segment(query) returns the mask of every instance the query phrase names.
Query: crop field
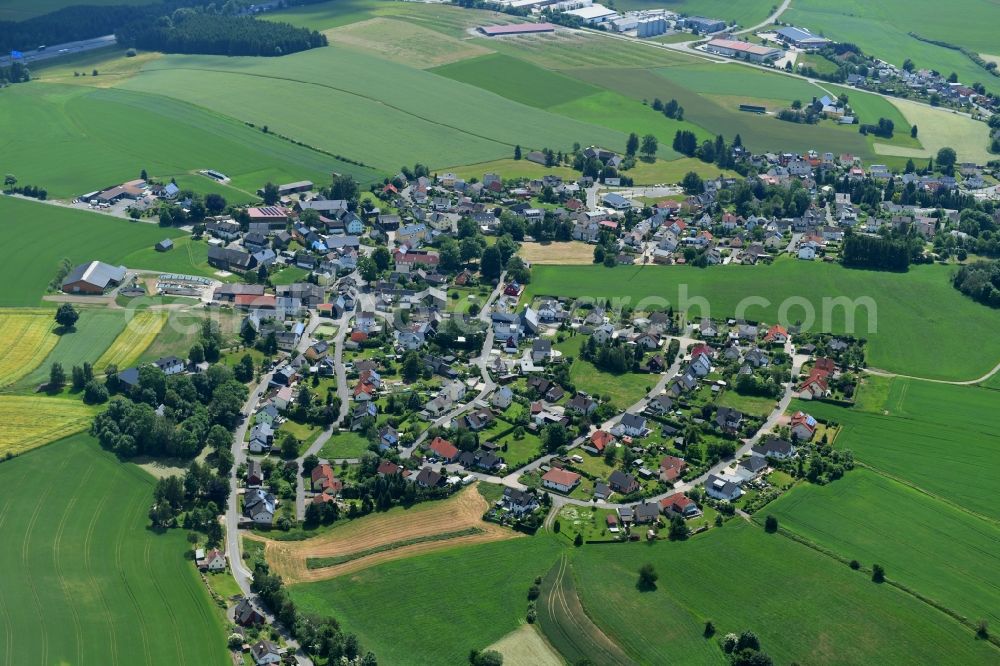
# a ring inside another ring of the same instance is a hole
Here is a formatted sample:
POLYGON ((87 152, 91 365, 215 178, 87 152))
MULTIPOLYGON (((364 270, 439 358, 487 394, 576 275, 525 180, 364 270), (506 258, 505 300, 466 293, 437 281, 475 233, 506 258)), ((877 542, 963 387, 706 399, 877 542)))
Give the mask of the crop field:
POLYGON ((600 89, 577 80, 505 54, 493 53, 432 69, 435 74, 485 89, 507 98, 527 105, 545 109, 600 92, 600 89))
POLYGON ((613 640, 606 635, 588 616, 579 599, 573 578, 573 572, 567 556, 563 555, 544 578, 538 604, 539 624, 546 637, 564 658, 572 663, 585 659, 596 660, 603 664, 635 664, 613 640))
POLYGON ((0 550, 0 598, 18 601, 0 606, 0 664, 178 664, 223 666, 229 662, 222 622, 186 553, 190 548, 181 529, 158 535, 148 529, 147 513, 152 497, 152 478, 134 466, 120 463, 111 455, 100 450, 93 438, 80 435, 0 464, 0 484, 6 489, 0 502, 0 524, 8 546, 0 550))
POLYGON ((782 19, 833 39, 855 43, 866 52, 900 66, 906 58, 911 58, 918 68, 935 69, 944 73, 956 72, 962 82, 968 85, 978 81, 996 93, 1000 88, 996 79, 960 52, 920 41, 907 34, 913 32, 924 37, 943 41, 988 54, 996 50, 996 39, 991 27, 996 21, 996 5, 979 0, 964 0, 943 4, 927 0, 918 0, 912 3, 896 0, 880 3, 868 3, 861 0, 834 3, 829 0, 803 0, 792 4, 782 19))
POLYGON ((99 409, 86 405, 77 399, 68 398, 13 395, 0 395, 0 421, 5 425, 0 431, 0 455, 18 454, 89 428, 92 418, 99 409))
MULTIPOLYGON (((0 7, 0 21, 20 21, 57 10, 72 5, 79 4, 74 0, 4 0, 0 7)), ((135 5, 151 3, 155 0, 131 0, 127 4, 119 0, 87 0, 87 4, 96 6, 103 5, 133 4, 135 5)))
POLYGON ((750 629, 759 635, 762 647, 779 663, 899 663, 905 661, 942 664, 988 663, 997 660, 997 647, 974 639, 971 630, 937 610, 892 587, 872 583, 868 576, 780 535, 768 535, 760 528, 737 520, 684 542, 622 547, 583 547, 571 557, 578 591, 584 607, 599 627, 629 654, 645 663, 719 663, 721 656, 715 640, 702 637, 704 621, 711 618, 719 635, 750 629), (653 564, 659 576, 656 591, 641 592, 636 589, 637 570, 645 563, 653 564), (764 572, 780 567, 780 584, 764 572))
POLYGON ((416 654, 423 663, 446 664, 465 663, 470 649, 482 649, 507 635, 523 623, 527 607, 527 592, 534 578, 548 571, 558 556, 559 546, 555 540, 543 537, 532 537, 461 547, 451 547, 435 552, 386 563, 348 575, 317 583, 293 585, 287 588, 298 607, 305 612, 330 614, 338 619, 345 631, 357 633, 361 643, 375 652, 382 663, 412 663, 416 654))
POLYGON ((0 356, 0 388, 10 385, 41 364, 56 345, 59 338, 53 331, 55 324, 53 310, 31 310, 5 310, 0 317, 0 344, 3 348, 3 352, 0 356))
POLYGON ((51 365, 57 362, 61 363, 69 378, 71 366, 88 362, 95 363, 112 344, 125 327, 129 317, 129 311, 98 308, 78 308, 79 317, 74 330, 60 335, 55 346, 33 370, 20 378, 14 386, 19 389, 32 389, 39 385, 48 381, 51 365))
POLYGON ((766 512, 777 517, 781 525, 846 558, 856 559, 869 568, 873 562, 884 566, 889 578, 917 591, 972 620, 987 618, 992 625, 1000 620, 1000 586, 992 574, 1000 568, 1000 527, 868 470, 858 469, 836 482, 823 486, 801 484, 768 506, 766 512))
POLYGON ((395 19, 378 17, 329 30, 325 32, 332 45, 354 49, 420 69, 439 66, 491 53, 490 49, 468 40, 463 41, 421 26, 395 19))
POLYGON ((533 63, 541 67, 557 71, 596 67, 642 68, 684 65, 699 62, 697 58, 679 52, 645 46, 639 43, 617 39, 593 32, 567 31, 560 30, 554 33, 527 35, 519 36, 515 39, 483 39, 495 50, 533 63))
POLYGON ((0 133, 6 138, 0 161, 1 170, 15 174, 21 183, 45 186, 51 197, 68 198, 137 177, 144 167, 151 176, 165 179, 207 168, 218 169, 233 179, 231 186, 253 193, 267 181, 284 182, 306 178, 324 183, 331 171, 351 174, 362 183, 373 182, 376 173, 293 144, 227 118, 159 94, 143 94, 115 88, 99 89, 53 83, 49 85, 12 86, 3 91, 4 102, 0 107, 0 133))
MULTIPOLYGON (((0 307, 34 306, 38 304, 48 284, 55 275, 62 259, 67 258, 75 264, 95 259, 120 265, 125 257, 138 249, 150 248, 165 237, 180 238, 184 232, 148 224, 136 224, 110 216, 6 197, 1 197, 0 204, 0 238, 4 242, 5 259, 0 266, 0 275, 6 287, 0 294, 0 307)), ((173 260, 165 258, 166 253, 155 253, 166 266, 173 260)), ((154 263, 145 267, 156 271, 162 264, 154 263)))
POLYGON ((481 519, 489 505, 475 489, 469 488, 445 501, 419 504, 409 509, 400 508, 355 520, 305 541, 266 541, 265 553, 268 561, 289 583, 312 582, 344 576, 387 562, 451 547, 510 539, 522 535, 481 519), (435 541, 432 536, 452 533, 474 527, 480 530, 435 541), (320 568, 323 560, 340 563, 320 568), (409 545, 401 544, 413 540, 409 545))
POLYGON ((998 484, 994 470, 1000 457, 995 435, 1000 425, 997 392, 973 386, 952 386, 912 380, 894 379, 885 408, 889 415, 862 412, 820 403, 799 403, 798 408, 806 409, 816 417, 835 421, 843 425, 836 446, 851 449, 857 459, 884 473, 905 481, 938 498, 995 520, 1000 519, 1000 509, 995 501, 998 484))
POLYGON ((103 372, 110 364, 114 364, 120 369, 125 369, 134 365, 157 336, 167 321, 169 313, 162 310, 144 310, 138 312, 129 320, 124 329, 98 359, 94 366, 96 372, 103 372))
POLYGON ((537 627, 529 624, 525 624, 491 645, 486 649, 495 650, 501 653, 507 666, 562 666, 564 662, 543 637, 537 627))
MULTIPOLYGON (((232 312, 200 310, 170 310, 168 319, 157 335, 144 351, 139 360, 141 362, 151 361, 164 356, 175 355, 182 358, 186 358, 201 329, 202 323, 209 318, 217 324, 225 339, 233 339, 239 330, 241 317, 238 313, 232 312)), ((240 351, 235 354, 237 359, 243 355, 240 351)))
MULTIPOLYGON (((990 333, 1000 320, 1000 314, 964 297, 948 283, 949 268, 940 266, 913 266, 907 274, 853 270, 830 264, 810 264, 782 258, 770 266, 741 267, 731 266, 705 270, 658 266, 606 268, 602 266, 535 267, 526 296, 551 295, 580 298, 627 299, 630 307, 638 307, 647 298, 646 306, 671 304, 686 311, 697 310, 708 304, 707 316, 728 316, 736 314, 737 306, 747 297, 766 298, 766 306, 750 300, 743 314, 750 318, 776 322, 781 304, 790 298, 805 299, 816 314, 811 328, 845 333, 849 323, 843 307, 830 308, 828 322, 823 321, 823 299, 842 297, 853 299, 870 297, 876 306, 871 317, 865 307, 855 308, 854 334, 869 339, 869 365, 890 371, 938 379, 968 380, 980 376, 1000 360, 1000 339, 990 333), (973 339, 979 341, 961 354, 940 355, 937 350, 941 340, 973 339)), ((784 315, 792 321, 805 318, 803 301, 790 301, 784 315)))
POLYGON ((619 132, 567 119, 498 96, 478 88, 406 66, 344 49, 326 48, 287 56, 279 60, 198 56, 167 56, 149 65, 140 75, 121 84, 129 89, 168 95, 268 128, 327 150, 395 172, 401 163, 435 160, 434 166, 480 162, 511 155, 514 145, 565 150, 575 142, 622 147, 626 137, 619 132), (300 99, 305 103, 294 105, 285 104, 286 99, 300 99), (313 113, 318 106, 327 110, 326 115, 313 113), (327 123, 327 117, 337 117, 338 123, 327 123), (395 127, 395 132, 385 133, 383 127, 395 127))
POLYGON ((593 265, 594 246, 578 241, 548 243, 528 242, 522 243, 518 253, 527 261, 534 265, 552 264, 557 265, 593 265))

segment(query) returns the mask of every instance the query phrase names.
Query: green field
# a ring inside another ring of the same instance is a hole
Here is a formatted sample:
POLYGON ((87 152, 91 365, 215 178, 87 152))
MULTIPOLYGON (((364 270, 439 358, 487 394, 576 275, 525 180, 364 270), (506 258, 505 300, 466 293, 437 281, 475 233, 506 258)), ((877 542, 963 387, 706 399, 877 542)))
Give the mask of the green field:
POLYGON ((0 464, 0 484, 5 489, 0 504, 0 522, 7 547, 0 549, 0 599, 0 624, 3 628, 0 662, 6 666, 22 664, 228 664, 223 624, 186 553, 191 549, 181 529, 158 535, 148 529, 147 513, 152 497, 152 478, 135 466, 119 463, 113 456, 100 450, 93 438, 79 435, 0 464))
MULTIPOLYGON (((686 288, 690 307, 697 317, 699 306, 689 300, 698 297, 706 298, 713 317, 735 315, 738 304, 747 297, 766 298, 770 303, 764 307, 750 302, 744 313, 747 318, 775 321, 782 301, 796 296, 811 303, 816 315, 815 328, 823 324, 823 297, 873 298, 876 308, 875 332, 870 332, 867 309, 858 308, 854 329, 857 335, 869 339, 869 365, 900 373, 944 379, 970 379, 981 375, 1000 359, 1000 340, 992 332, 1000 319, 1000 314, 962 296, 948 283, 949 268, 940 266, 913 266, 907 274, 852 270, 833 264, 814 264, 780 259, 771 266, 738 266, 701 270, 683 267, 625 266, 608 269, 602 266, 535 266, 526 297, 541 295, 628 299, 628 305, 641 309, 643 299, 655 299, 645 305, 682 307, 681 290, 686 288), (963 353, 941 353, 943 341, 976 340, 977 344, 963 348, 963 353)), ((835 332, 845 332, 844 307, 832 308, 828 327, 835 332)), ((803 306, 788 307, 786 316, 793 321, 805 317, 803 306)))
POLYGON ((125 328, 130 316, 129 311, 98 308, 77 308, 80 315, 74 331, 62 334, 52 351, 38 367, 14 384, 17 389, 32 389, 38 385, 48 381, 51 365, 56 362, 61 362, 69 378, 71 366, 89 362, 94 363, 109 348, 116 338, 125 328))
POLYGON ((345 630, 357 633, 362 645, 374 651, 381 663, 415 663, 464 664, 470 649, 483 649, 522 624, 527 608, 527 593, 534 577, 544 575, 556 560, 559 547, 554 539, 538 537, 455 548, 383 564, 349 575, 322 582, 291 586, 289 590, 298 607, 305 612, 328 613, 337 618, 345 630))
MULTIPOLYGON (((17 175, 21 183, 46 187, 51 197, 68 198, 138 177, 143 168, 152 176, 166 180, 173 176, 190 174, 200 169, 213 168, 229 175, 234 187, 251 194, 269 180, 282 183, 306 178, 325 183, 331 171, 352 174, 363 183, 374 181, 376 172, 344 163, 333 158, 265 134, 233 120, 159 94, 145 94, 117 89, 103 89, 52 83, 45 85, 11 86, 0 92, 0 135, 5 137, 0 163, 0 170, 17 175)), ((150 93, 167 92, 155 89, 150 93)))
MULTIPOLYGON (((165 237, 178 239, 184 233, 175 229, 164 229, 152 224, 134 223, 106 215, 0 196, 0 237, 4 242, 5 261, 0 266, 0 273, 6 288, 0 292, 0 307, 37 305, 63 258, 69 258, 74 265, 96 259, 119 265, 132 253, 140 251, 147 264, 141 267, 153 270, 174 266, 181 253, 153 253, 150 248, 165 237)), ((198 271, 202 274, 212 274, 207 271, 198 271)), ((184 272, 193 272, 193 266, 184 272)))
POLYGON ((868 568, 873 563, 884 565, 889 578, 917 591, 975 621, 986 617, 992 625, 1000 620, 1000 586, 993 575, 1000 565, 1000 527, 935 500, 928 496, 868 470, 860 469, 852 472, 843 479, 825 486, 800 485, 768 506, 765 512, 775 515, 781 525, 846 558, 858 560, 868 568))
POLYGON ((142 269, 152 269, 171 273, 201 275, 212 275, 216 269, 210 267, 208 263, 208 244, 204 241, 193 240, 190 236, 184 236, 174 241, 174 248, 166 252, 157 252, 153 246, 146 247, 128 254, 120 261, 129 268, 142 269))
MULTIPOLYGON (((21 21, 66 7, 78 4, 75 0, 3 0, 0 4, 0 21, 21 21)), ((88 5, 97 6, 101 5, 142 4, 150 4, 156 0, 131 0, 127 3, 120 0, 87 0, 88 5)))
POLYGON ((772 535, 738 520, 683 543, 660 542, 653 545, 582 547, 571 559, 583 605, 601 629, 642 663, 720 663, 720 655, 713 641, 701 637, 704 620, 711 619, 720 635, 750 629, 758 634, 763 648, 778 663, 904 663, 966 664, 996 662, 998 655, 996 646, 973 639, 972 631, 937 610, 892 587, 871 583, 868 576, 779 535, 772 535), (637 571, 644 563, 652 563, 659 575, 656 592, 641 592, 636 589, 637 571))
POLYGON ((332 435, 322 448, 319 455, 324 458, 329 459, 343 459, 360 458, 368 449, 370 442, 357 432, 343 432, 332 435))
POLYGON ((1000 509, 995 500, 998 488, 994 471, 1000 456, 996 435, 1000 422, 1000 397, 995 391, 972 386, 953 386, 910 380, 894 379, 885 408, 889 415, 862 412, 826 404, 799 402, 795 408, 806 409, 816 417, 839 422, 843 427, 836 446, 851 449, 857 459, 881 471, 901 479, 941 499, 996 520, 1000 519, 1000 509))
POLYGON ((511 155, 515 143, 527 147, 566 150, 575 142, 592 143, 622 149, 626 137, 621 133, 585 123, 575 122, 504 98, 479 88, 361 53, 342 49, 324 48, 275 59, 227 58, 204 56, 168 56, 150 63, 139 75, 119 85, 129 89, 172 96, 272 130, 323 149, 388 170, 397 170, 400 164, 434 160, 432 167, 485 161, 511 155), (298 99, 303 103, 287 104, 289 99, 298 99), (324 108, 325 114, 315 114, 315 108, 324 108))
POLYGON ((432 70, 435 74, 483 88, 517 102, 544 109, 600 92, 598 88, 508 55, 495 53, 442 66, 432 70))
POLYGON ((997 16, 996 4, 983 0, 961 0, 951 3, 937 3, 932 0, 917 0, 913 2, 898 0, 876 3, 853 0, 834 2, 830 0, 796 0, 782 17, 783 21, 807 27, 814 32, 836 40, 855 43, 868 53, 900 66, 906 58, 912 59, 918 68, 936 69, 946 75, 954 71, 967 86, 978 81, 994 92, 1000 91, 1000 82, 960 52, 920 41, 910 36, 909 32, 968 48, 981 53, 999 55, 994 26, 997 16))

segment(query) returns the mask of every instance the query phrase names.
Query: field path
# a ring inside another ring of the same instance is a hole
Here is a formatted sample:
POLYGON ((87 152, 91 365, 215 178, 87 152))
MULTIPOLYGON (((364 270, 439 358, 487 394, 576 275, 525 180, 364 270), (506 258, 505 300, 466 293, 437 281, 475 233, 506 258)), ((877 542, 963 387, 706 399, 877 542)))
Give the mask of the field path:
POLYGON ((864 371, 869 374, 879 376, 893 378, 895 377, 935 383, 962 386, 975 385, 987 381, 1000 371, 1000 363, 997 363, 994 367, 981 377, 975 379, 960 381, 935 379, 894 373, 874 368, 865 368, 864 371))
POLYGON ((754 26, 733 33, 731 34, 738 35, 755 32, 772 24, 787 10, 791 3, 791 0, 784 0, 769 17, 762 22, 754 26))
POLYGON ((385 562, 461 545, 468 545, 516 538, 524 535, 481 519, 489 505, 474 487, 469 487, 451 498, 431 504, 419 505, 407 510, 367 516, 313 538, 302 541, 278 541, 252 535, 247 536, 264 543, 267 562, 289 583, 308 582, 324 580, 351 573, 385 562), (436 541, 428 541, 377 552, 328 567, 308 569, 308 559, 349 556, 410 539, 444 534, 472 527, 480 529, 477 533, 436 541))
POLYGON ((544 629, 560 636, 562 642, 575 645, 581 653, 601 664, 630 664, 634 663, 611 638, 606 635, 587 615, 576 592, 567 556, 563 553, 557 565, 544 601, 548 617, 553 619, 553 625, 544 629))

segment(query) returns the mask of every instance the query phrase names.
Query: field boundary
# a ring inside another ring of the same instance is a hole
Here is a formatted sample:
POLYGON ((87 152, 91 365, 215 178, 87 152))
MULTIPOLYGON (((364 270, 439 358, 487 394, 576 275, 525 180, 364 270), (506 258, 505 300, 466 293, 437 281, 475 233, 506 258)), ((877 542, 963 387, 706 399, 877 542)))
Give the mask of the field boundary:
POLYGON ((465 529, 433 535, 429 535, 393 542, 342 556, 319 558, 306 558, 306 565, 308 569, 320 569, 334 566, 373 555, 423 543, 449 540, 465 536, 481 534, 485 531, 478 527, 470 527, 465 529))

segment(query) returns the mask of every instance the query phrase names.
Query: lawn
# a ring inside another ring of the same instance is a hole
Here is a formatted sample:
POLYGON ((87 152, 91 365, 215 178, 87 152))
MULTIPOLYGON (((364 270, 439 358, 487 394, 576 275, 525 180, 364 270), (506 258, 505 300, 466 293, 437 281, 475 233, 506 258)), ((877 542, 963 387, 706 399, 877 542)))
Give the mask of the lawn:
POLYGON ((854 334, 869 339, 868 362, 871 366, 902 373, 943 379, 967 379, 979 376, 1000 360, 1000 339, 992 333, 1000 321, 1000 314, 963 296, 949 284, 950 268, 934 265, 914 266, 905 274, 847 269, 835 264, 816 264, 780 259, 770 266, 734 266, 703 270, 688 267, 624 266, 609 269, 602 266, 535 266, 526 296, 551 295, 581 298, 618 299, 638 311, 669 303, 682 310, 694 310, 694 316, 737 316, 740 303, 746 306, 742 314, 749 318, 776 321, 782 304, 787 303, 784 313, 792 323, 801 318, 807 324, 805 302, 815 315, 812 329, 845 333, 850 323, 843 307, 829 307, 829 317, 824 317, 824 298, 870 298, 874 306, 872 317, 865 307, 855 308, 854 334), (944 341, 976 340, 977 344, 963 348, 963 353, 938 353, 944 341))
POLYGON ((682 543, 660 542, 653 545, 582 547, 572 557, 577 586, 584 606, 595 622, 633 657, 645 663, 719 663, 721 657, 715 642, 702 637, 704 621, 711 619, 719 635, 750 629, 758 634, 763 649, 778 663, 901 663, 905 661, 942 664, 986 663, 997 660, 997 647, 973 639, 971 631, 935 609, 894 588, 871 583, 868 576, 782 536, 766 534, 762 529, 737 520, 682 543), (659 576, 656 592, 641 592, 636 589, 637 571, 643 564, 652 563, 659 576), (767 574, 777 567, 781 574, 767 574))
POLYGON ((0 359, 0 388, 10 385, 41 364, 60 339, 53 331, 55 324, 53 310, 7 310, 0 319, 0 342, 5 350, 0 359))
POLYGON ((771 398, 756 396, 745 396, 738 393, 734 390, 726 390, 722 394, 716 401, 718 405, 733 408, 746 413, 761 416, 766 416, 776 407, 777 401, 771 398))
POLYGON ((632 373, 614 374, 600 370, 590 362, 583 360, 579 357, 580 347, 585 340, 585 336, 572 336, 553 346, 566 356, 574 358, 570 369, 570 377, 577 390, 608 398, 612 404, 621 409, 626 409, 643 397, 654 384, 659 380, 659 376, 645 373, 632 373))
POLYGON ((4 423, 4 428, 0 429, 0 455, 18 454, 79 432, 89 428, 93 417, 100 408, 85 405, 82 401, 72 397, 57 397, 10 395, 0 395, 0 422, 4 423))
POLYGON ((344 431, 331 436, 321 449, 319 456, 326 459, 347 459, 360 458, 368 449, 370 442, 357 432, 344 431))
POLYGON ((515 160, 510 158, 496 160, 468 165, 447 167, 439 171, 443 172, 452 172, 457 176, 467 180, 474 178, 481 180, 485 173, 496 173, 504 179, 512 180, 519 179, 532 179, 541 178, 545 175, 556 175, 569 180, 575 180, 580 174, 568 167, 553 167, 549 168, 539 164, 525 160, 515 160))
POLYGON ((554 540, 544 537, 534 537, 444 550, 403 560, 393 561, 346 576, 322 582, 291 586, 289 590, 298 607, 306 612, 327 613, 337 618, 345 631, 357 633, 363 647, 374 651, 382 663, 412 663, 415 654, 422 663, 456 664, 465 662, 470 649, 482 649, 518 627, 523 621, 527 608, 527 592, 535 576, 544 575, 555 560, 559 549, 554 540))
POLYGON ((838 481, 821 487, 803 483, 767 506, 765 512, 778 518, 779 524, 846 558, 859 560, 867 568, 873 563, 883 564, 890 579, 901 583, 971 619, 987 618, 992 625, 1000 621, 1000 587, 992 574, 1000 568, 1000 527, 940 502, 924 494, 868 470, 859 469, 838 481))
POLYGON ((311 271, 294 266, 287 266, 271 276, 271 282, 275 285, 287 285, 304 281, 311 271))
POLYGON ((153 246, 141 248, 123 257, 122 262, 126 267, 144 270, 149 269, 178 274, 212 276, 217 269, 210 267, 207 260, 208 254, 208 243, 201 240, 195 240, 188 236, 184 236, 174 240, 174 248, 166 252, 157 252, 153 246))
POLYGON ((172 96, 306 142, 321 149, 396 172, 400 164, 434 160, 431 166, 466 164, 509 156, 515 146, 568 150, 574 142, 593 143, 618 148, 624 145, 626 135, 590 124, 572 121, 504 98, 473 86, 348 49, 324 48, 291 55, 279 59, 229 58, 206 56, 167 56, 149 64, 139 75, 120 84, 129 89, 172 96), (312 111, 321 106, 339 121, 332 125, 312 111), (303 103, 291 106, 284 102, 291 97, 303 103), (396 132, 382 132, 383 127, 394 127, 396 132))
POLYGON ((78 195, 138 177, 141 170, 146 169, 151 177, 167 180, 172 176, 189 175, 206 168, 218 169, 233 179, 232 186, 251 193, 268 181, 287 182, 304 179, 325 183, 332 171, 351 174, 363 184, 376 180, 377 172, 340 161, 332 157, 294 144, 206 110, 165 96, 165 91, 154 89, 148 94, 114 88, 103 89, 54 83, 46 85, 12 86, 3 91, 4 102, 0 107, 0 133, 7 138, 0 163, 4 171, 14 173, 21 183, 45 187, 51 197, 70 199, 78 195))
POLYGON ((1000 508, 994 500, 999 489, 994 470, 1000 457, 1000 451, 996 444, 996 433, 1000 427, 997 392, 974 386, 954 386, 910 380, 897 379, 892 382, 885 408, 889 415, 863 412, 821 403, 795 403, 792 408, 806 409, 816 417, 836 421, 843 426, 836 442, 838 447, 851 449, 857 459, 880 471, 902 479, 937 497, 995 520, 1000 519, 1000 508))
POLYGON ((100 450, 93 438, 80 435, 0 464, 0 484, 5 490, 0 505, 0 524, 9 547, 0 549, 0 598, 17 602, 0 606, 0 619, 5 629, 5 664, 144 664, 177 663, 222 665, 229 663, 223 624, 186 553, 191 549, 181 529, 158 535, 148 529, 147 513, 152 497, 152 477, 100 450))
MULTIPOLYGON (((138 249, 152 246, 165 237, 178 238, 184 233, 177 230, 160 228, 155 225, 133 223, 101 214, 70 209, 7 197, 0 197, 0 237, 4 241, 5 260, 0 267, 0 274, 6 287, 0 294, 0 307, 37 305, 57 271, 62 258, 69 258, 73 265, 96 259, 119 265, 128 254, 138 249)), ((157 269, 156 265, 143 268, 157 269)))
POLYGON ((53 349, 38 366, 15 384, 15 388, 34 388, 39 384, 47 382, 52 364, 58 362, 62 364, 68 379, 72 365, 81 365, 85 362, 95 363, 112 344, 125 328, 130 316, 129 311, 91 308, 78 308, 79 318, 73 331, 62 334, 53 349))

